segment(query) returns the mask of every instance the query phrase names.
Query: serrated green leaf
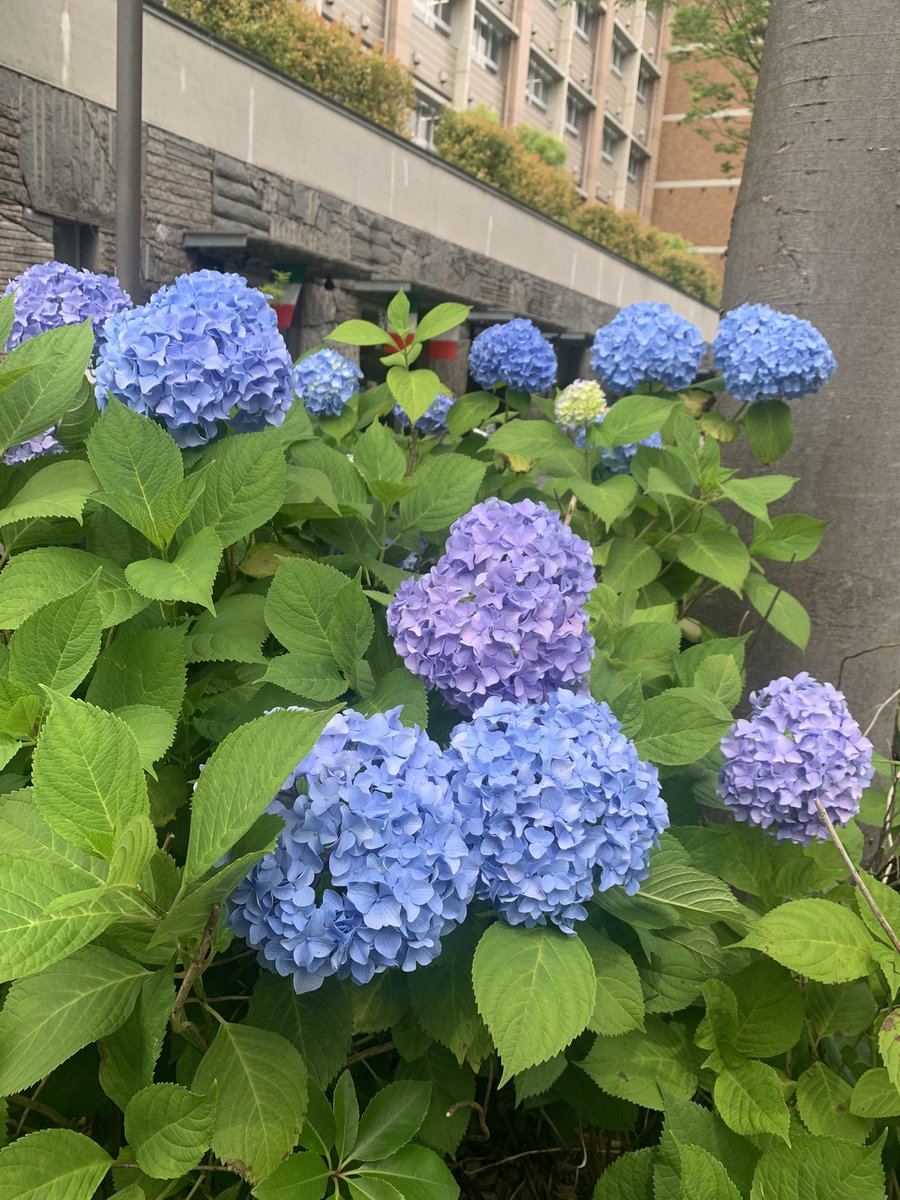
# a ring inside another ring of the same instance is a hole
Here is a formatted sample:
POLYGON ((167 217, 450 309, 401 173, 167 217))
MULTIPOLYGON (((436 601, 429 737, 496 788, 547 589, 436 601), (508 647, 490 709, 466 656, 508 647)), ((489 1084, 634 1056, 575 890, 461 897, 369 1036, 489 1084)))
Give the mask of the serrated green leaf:
POLYGON ((662 566, 662 561, 650 546, 624 538, 613 538, 608 545, 606 562, 601 571, 602 582, 619 593, 643 587, 655 579, 662 566))
MULTIPOLYGON (((357 1181, 364 1185, 380 1182, 391 1184, 404 1200, 458 1200, 459 1188, 444 1161, 433 1152, 423 1147, 411 1145, 405 1147, 390 1157, 377 1162, 367 1164, 360 1168, 357 1181)), ((369 1192, 374 1200, 378 1193, 369 1192)), ((386 1193, 382 1192, 380 1196, 386 1198, 386 1193)))
POLYGON ((463 455, 447 454, 432 454, 418 468, 412 478, 416 489, 402 498, 399 507, 400 522, 403 529, 419 529, 426 532, 442 531, 473 506, 486 469, 485 465, 463 455))
POLYGON ((386 331, 373 323, 363 320, 353 319, 344 322, 337 326, 328 336, 327 340, 341 342, 352 345, 363 346, 376 346, 385 345, 388 341, 388 335, 386 331))
POLYGON ((798 1112, 810 1133, 824 1137, 831 1137, 859 1144, 864 1144, 871 1129, 871 1121, 850 1112, 852 1086, 820 1061, 807 1069, 798 1079, 796 1096, 798 1112))
POLYGON ((70 595, 50 602, 26 619, 12 636, 9 645, 9 677, 39 696, 45 688, 66 695, 71 694, 86 677, 99 653, 102 628, 99 605, 94 597, 99 574, 70 595))
POLYGON ((485 1031, 475 1000, 472 978, 473 935, 477 932, 465 927, 449 936, 445 941, 442 953, 436 961, 410 975, 408 985, 414 1011, 419 1024, 428 1035, 448 1048, 460 1064, 464 1061, 471 1047, 485 1031))
POLYGON ((695 533, 680 535, 675 539, 675 553, 678 561, 697 573, 725 586, 739 595, 749 572, 751 557, 736 531, 727 529, 707 528, 695 533))
POLYGON ((345 1161, 357 1138, 359 1122, 359 1107, 355 1087, 351 1073, 345 1069, 335 1085, 332 1102, 335 1130, 334 1143, 339 1163, 345 1161))
POLYGON ((814 1029, 820 1037, 833 1035, 856 1036, 867 1030, 874 1020, 879 1006, 868 982, 861 981, 856 983, 828 985, 812 982, 807 986, 805 995, 807 1012, 814 1029))
POLYGON ((251 594, 237 594, 217 602, 215 614, 207 612, 200 614, 193 624, 185 642, 187 662, 226 662, 266 663, 261 647, 268 634, 264 616, 265 597, 251 594))
POLYGON ((371 424, 355 446, 353 456, 354 465, 369 484, 375 481, 399 482, 403 479, 406 469, 406 457, 397 442, 394 436, 385 425, 376 421, 371 424))
POLYGON ((751 555, 782 562, 805 561, 817 550, 829 523, 801 514, 782 514, 773 518, 770 525, 758 521, 754 527, 754 536, 750 551, 751 555))
POLYGON ((129 727, 137 740, 142 762, 145 769, 149 771, 171 746, 175 735, 176 721, 174 716, 159 706, 143 705, 132 705, 117 709, 115 715, 129 727))
POLYGON ((601 424, 596 427, 593 434, 599 443, 607 447, 623 446, 641 442, 645 438, 662 429, 673 410, 673 401, 662 397, 640 394, 622 397, 614 403, 601 424))
POLYGON ((893 1083, 887 1070, 881 1067, 868 1070, 860 1077, 852 1091, 849 1103, 850 1112, 856 1116, 870 1118, 888 1118, 900 1115, 900 1093, 893 1083))
POLYGON ((840 905, 821 899, 803 899, 786 903, 764 914, 754 929, 744 938, 743 945, 759 949, 789 969, 814 980, 825 983, 842 983, 866 976, 872 968, 871 950, 874 942, 859 918, 840 905))
POLYGON ((367 714, 387 711, 399 705, 402 706, 401 720, 408 725, 415 725, 424 730, 427 724, 428 703, 424 685, 420 679, 404 668, 400 667, 389 672, 376 686, 374 690, 364 703, 357 704, 358 709, 367 714))
POLYGON ((498 397, 488 392, 474 392, 459 397, 451 407, 446 416, 448 431, 455 437, 460 437, 480 426, 496 412, 500 402, 498 397))
POLYGON ((768 400, 750 404, 744 419, 745 428, 753 455, 762 463, 767 465, 784 455, 791 447, 793 440, 793 418, 788 404, 780 400, 768 400))
POLYGON ((393 1155, 409 1142, 419 1130, 427 1114, 431 1095, 431 1084, 414 1081, 394 1081, 377 1092, 360 1118, 357 1137, 352 1147, 346 1153, 351 1160, 370 1163, 393 1155))
POLYGON ((142 1171, 151 1178, 176 1179, 197 1165, 210 1146, 213 1134, 216 1107, 215 1086, 208 1095, 199 1095, 183 1087, 170 1083, 151 1084, 129 1099, 124 1118, 125 1136, 142 1171))
POLYGON ((473 961, 473 982, 477 1006, 491 1033, 507 1078, 523 1069, 553 1057, 585 1029, 593 1014, 597 987, 593 963, 585 945, 577 936, 568 937, 545 927, 526 929, 497 922, 487 929, 480 940, 473 961))
POLYGON ((306 1061, 311 1079, 321 1087, 328 1087, 337 1075, 349 1052, 353 1032, 350 1000, 345 989, 327 979, 321 989, 297 996, 289 981, 270 973, 262 973, 255 986, 247 1017, 247 1023, 279 1034, 292 1043, 306 1061))
POLYGON ((28 339, 7 356, 0 367, 0 389, 2 396, 0 407, 0 452, 42 433, 59 422, 77 397, 94 347, 94 334, 90 320, 77 325, 66 325, 28 339))
POLYGON ((697 1084, 696 1074, 685 1038, 679 1026, 666 1024, 657 1017, 647 1017, 644 1031, 635 1030, 613 1037, 599 1037, 579 1066, 604 1092, 662 1112, 665 1106, 663 1090, 685 1101, 693 1095, 697 1084))
POLYGON ((246 537, 273 517, 285 500, 286 482, 284 452, 277 435, 272 432, 259 432, 226 438, 212 446, 201 459, 204 484, 203 491, 186 520, 178 538, 194 534, 205 528, 211 528, 226 547, 246 537))
POLYGON ((692 683, 694 687, 709 694, 719 701, 727 708, 732 709, 739 702, 743 687, 741 675, 733 658, 724 654, 710 656, 702 661, 695 671, 692 683))
POLYGON ((158 706, 177 716, 180 712, 185 689, 186 675, 184 648, 184 635, 181 629, 150 629, 118 636, 101 655, 87 693, 87 701, 109 710, 138 705, 158 706))
POLYGON ((787 1052, 800 1038, 804 1021, 803 995, 791 973, 770 960, 759 959, 728 980, 738 999, 738 1027, 734 1047, 749 1057, 768 1058, 787 1052))
POLYGON ((217 534, 212 529, 203 528, 182 543, 174 560, 170 562, 154 559, 138 560, 125 568, 126 580, 135 591, 153 600, 166 601, 182 601, 201 605, 213 612, 212 589, 220 563, 222 545, 217 534))
POLYGON ((884 1138, 883 1134, 876 1144, 865 1148, 831 1139, 803 1137, 801 1154, 782 1146, 763 1155, 755 1171, 750 1200, 884 1200, 885 1184, 881 1156, 884 1138))
POLYGON ((640 756, 660 765, 681 765, 694 762, 716 746, 733 721, 731 713, 719 700, 696 687, 688 688, 671 688, 645 702, 643 709, 643 721, 636 743, 640 756))
POLYGON ((99 607, 102 627, 124 622, 147 606, 147 600, 136 595, 128 586, 123 571, 113 563, 89 552, 63 547, 41 547, 13 556, 0 575, 0 628, 15 629, 27 618, 49 603, 74 594, 99 572, 94 588, 94 596, 99 607))
POLYGON ((433 307, 419 320, 415 333, 416 341, 426 341, 445 333, 466 321, 472 306, 453 302, 444 302, 433 307))
POLYGON ((293 1155, 274 1170, 264 1181, 253 1188, 252 1195, 259 1200, 323 1200, 332 1171, 330 1166, 317 1154, 303 1151, 293 1155))
POLYGON ((596 977, 596 998, 592 1017, 588 1027, 601 1035, 614 1036, 636 1029, 642 1029, 644 1022, 644 999, 637 967, 627 951, 589 926, 585 926, 580 932, 592 960, 596 977))
POLYGON ((133 1010, 121 1026, 100 1041, 101 1058, 99 1077, 104 1091, 123 1112, 132 1096, 152 1083, 155 1066, 161 1051, 175 999, 175 988, 170 967, 148 974, 143 981, 133 1010))
POLYGON ((429 408, 443 387, 439 378, 433 371, 425 369, 412 370, 400 365, 390 367, 387 374, 387 383, 393 397, 412 423, 417 422, 429 408))
POLYGON ((717 1112, 733 1131, 744 1136, 751 1136, 766 1133, 773 1134, 789 1145, 790 1115, 784 1102, 778 1073, 771 1067, 758 1061, 749 1061, 737 1067, 723 1070, 716 1079, 714 1096, 717 1112))
POLYGON ((554 422, 542 420, 529 420, 515 419, 501 426, 493 433, 488 443, 489 447, 496 453, 519 458, 532 462, 538 462, 551 474, 565 477, 582 476, 585 469, 584 455, 576 448, 571 440, 554 422))
POLYGON ((767 506, 785 496, 797 481, 795 477, 780 475, 770 475, 746 479, 732 478, 721 483, 722 490, 726 497, 745 511, 767 524, 769 523, 767 506))
POLYGON ((43 517, 70 518, 80 523, 83 509, 88 497, 97 491, 97 481, 93 472, 88 464, 77 460, 67 460, 48 464, 32 476, 14 496, 12 502, 0 511, 0 526, 7 526, 20 521, 43 517))
POLYGON ((113 1161, 99 1145, 82 1134, 63 1129, 46 1129, 21 1137, 0 1151, 0 1200, 90 1200, 113 1161))
POLYGON ((753 607, 769 624, 786 638, 801 649, 805 649, 811 633, 811 624, 808 612, 800 602, 789 593, 771 583, 759 574, 751 573, 746 580, 745 586, 747 597, 753 607))
POLYGON ((695 1145, 681 1143, 675 1138, 681 1169, 678 1200, 697 1200, 701 1197, 705 1200, 740 1200, 740 1193, 728 1174, 723 1164, 707 1151, 695 1145))
POLYGON ((592 1200, 654 1200, 653 1175, 656 1156, 656 1147, 636 1151, 622 1155, 605 1168, 596 1186, 592 1200))
POLYGON ((630 475, 618 475, 610 478, 599 484, 590 483, 578 477, 569 477, 558 481, 558 489, 571 491, 584 506, 608 527, 627 513, 637 497, 638 489, 636 482, 630 475))

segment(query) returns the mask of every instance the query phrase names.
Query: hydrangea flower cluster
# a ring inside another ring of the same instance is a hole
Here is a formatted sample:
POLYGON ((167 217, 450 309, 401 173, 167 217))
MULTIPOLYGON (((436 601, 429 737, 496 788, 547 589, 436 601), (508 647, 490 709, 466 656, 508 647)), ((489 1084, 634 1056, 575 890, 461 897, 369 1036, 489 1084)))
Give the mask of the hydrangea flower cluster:
POLYGON ((555 404, 555 416, 558 423, 567 430, 583 429, 585 425, 602 419, 606 412, 606 399, 605 394, 599 384, 593 381, 578 379, 561 391, 557 397, 555 404))
POLYGON ((147 304, 116 315, 107 323, 97 369, 96 393, 99 406, 104 408, 109 392, 135 411, 158 419, 182 447, 204 445, 218 434, 220 423, 227 423, 242 433, 282 424, 292 401, 291 360, 278 329, 276 315, 263 294, 239 275, 203 270, 178 277, 173 284, 160 289, 147 304))
POLYGON ((755 402, 770 399, 791 399, 818 392, 831 379, 837 364, 825 338, 810 322, 764 305, 744 304, 728 313, 721 322, 713 347, 716 365, 721 369, 726 388, 738 401, 755 402))
MULTIPOLYGON (((415 423, 418 431, 424 434, 443 434, 447 432, 447 414, 455 402, 455 397, 441 393, 435 399, 426 411, 415 423)), ((410 424, 406 414, 399 405, 395 404, 393 412, 395 417, 406 427, 410 424)))
POLYGON ((551 389, 556 379, 557 363, 553 348, 531 321, 524 318, 516 318, 505 323, 488 327, 476 336, 471 345, 468 362, 470 374, 482 388, 491 389, 500 384, 528 393, 544 394, 551 389))
POLYGON ((17 466, 36 458, 65 452, 65 448, 55 435, 55 427, 51 427, 48 431, 18 444, 12 446, 2 455, 2 460, 6 465, 17 466))
POLYGON ((332 718, 310 753, 300 762, 269 809, 286 818, 274 852, 267 854, 231 896, 230 926, 257 950, 260 964, 292 979, 298 994, 318 988, 326 977, 350 978, 361 984, 393 965, 408 971, 432 961, 440 953, 442 937, 463 920, 476 883, 478 864, 462 836, 462 816, 453 806, 449 786, 449 761, 423 731, 401 725, 397 709, 368 718, 350 709, 332 718))
POLYGON ((6 349, 11 351, 30 338, 64 325, 78 324, 91 318, 96 342, 102 341, 105 322, 114 314, 131 307, 130 297, 123 291, 115 277, 83 270, 55 261, 33 265, 8 283, 3 295, 14 293, 14 318, 6 349))
POLYGON ((638 450, 641 445, 660 449, 664 448, 661 433, 656 432, 636 443, 611 448, 601 447, 601 464, 608 475, 626 474, 630 472, 632 462, 638 450))
POLYGON ((689 386, 695 379, 705 347, 702 335, 694 324, 677 314, 665 303, 639 302, 622 309, 611 322, 596 332, 591 353, 592 367, 608 391, 616 396, 632 393, 642 383, 656 382, 671 390, 677 390, 689 386))
POLYGON ((649 854, 669 822, 655 767, 643 762, 606 704, 560 689, 544 703, 521 706, 493 698, 452 732, 449 756, 453 772, 453 792, 468 843, 483 862, 475 895, 489 902, 510 924, 529 927, 550 922, 571 935, 574 922, 586 919, 585 903, 595 892, 619 885, 632 895, 648 873, 649 854))
POLYGON ((490 497, 452 525, 444 554, 425 575, 403 581, 387 611, 388 629, 405 664, 454 706, 473 711, 491 696, 526 704, 543 700, 556 688, 581 681, 589 669, 593 645, 584 606, 595 582, 590 545, 564 525, 558 513, 528 499, 513 503, 490 497))
POLYGON ((793 678, 781 677, 751 696, 752 717, 738 720, 720 744, 725 760, 719 775, 718 791, 737 819, 772 831, 778 839, 804 844, 828 835, 814 802, 818 798, 834 824, 845 825, 858 810, 862 792, 873 776, 872 747, 849 712, 844 696, 829 683, 821 684, 804 671, 793 678))
POLYGON ((321 416, 338 416, 358 390, 358 383, 364 376, 358 365, 331 348, 323 349, 300 360, 294 368, 293 379, 296 392, 311 413, 321 416))

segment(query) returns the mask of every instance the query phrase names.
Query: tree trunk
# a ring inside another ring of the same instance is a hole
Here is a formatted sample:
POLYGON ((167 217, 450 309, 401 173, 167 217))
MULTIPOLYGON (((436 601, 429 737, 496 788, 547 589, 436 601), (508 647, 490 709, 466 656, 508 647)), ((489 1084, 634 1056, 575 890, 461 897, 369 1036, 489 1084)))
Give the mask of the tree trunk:
MULTIPOLYGON (((783 511, 803 511, 832 521, 818 556, 773 574, 809 608, 814 626, 810 646, 802 657, 767 627, 762 633, 751 664, 755 682, 800 669, 836 683, 843 657, 882 643, 900 642, 900 603, 897 582, 900 541, 900 117, 900 1, 891 0, 773 0, 747 156, 735 214, 725 280, 725 308, 756 301, 808 318, 827 338, 838 360, 838 372, 825 392, 794 402, 795 438, 793 450, 772 469, 801 477, 783 511)), ((846 663, 842 681, 855 714, 863 721, 900 683, 900 649, 887 649, 846 663)))

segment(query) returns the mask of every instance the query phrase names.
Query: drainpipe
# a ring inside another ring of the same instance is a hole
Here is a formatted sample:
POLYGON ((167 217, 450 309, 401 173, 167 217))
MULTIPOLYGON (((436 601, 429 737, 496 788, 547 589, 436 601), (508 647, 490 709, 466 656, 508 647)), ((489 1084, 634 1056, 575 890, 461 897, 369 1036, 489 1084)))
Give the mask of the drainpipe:
POLYGON ((117 0, 116 53, 116 201, 115 224, 116 263, 118 277, 123 288, 138 302, 143 298, 141 293, 141 178, 142 56, 143 0, 117 0))

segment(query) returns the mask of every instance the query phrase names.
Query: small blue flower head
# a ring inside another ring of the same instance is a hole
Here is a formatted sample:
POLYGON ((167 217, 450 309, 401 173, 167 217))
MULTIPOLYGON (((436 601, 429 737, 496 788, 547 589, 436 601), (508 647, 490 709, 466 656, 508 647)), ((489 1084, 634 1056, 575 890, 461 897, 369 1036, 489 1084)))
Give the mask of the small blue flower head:
POLYGON ((298 396, 302 399, 309 412, 321 416, 338 416, 356 392, 363 373, 358 365, 331 348, 325 348, 300 360, 294 368, 294 386, 298 396))
POLYGON ((261 965, 291 979, 298 994, 318 988, 326 977, 351 978, 360 985, 391 966, 408 972, 438 957, 443 936, 464 920, 476 881, 479 862, 462 837, 462 815, 452 804, 447 758, 422 730, 403 726, 396 710, 368 717, 349 709, 331 719, 309 755, 300 762, 269 809, 286 819, 274 851, 265 856, 231 896, 230 924, 256 950, 261 965))
POLYGON ((660 432, 655 432, 637 443, 611 448, 601 447, 601 461, 604 471, 609 475, 628 474, 637 451, 641 445, 659 449, 663 449, 663 442, 660 432))
POLYGON ((705 349, 705 343, 699 329, 664 303, 639 302, 622 309, 610 323, 596 332, 591 353, 591 362, 594 370, 610 394, 617 396, 633 393, 641 383, 657 383, 672 391, 687 387, 694 381, 705 349))
POLYGON ((764 305, 745 304, 727 313, 721 322, 713 347, 716 365, 721 369, 727 390, 740 402, 753 402, 771 399, 791 399, 818 392, 830 379, 836 368, 836 361, 824 337, 810 322, 764 305))
MULTIPOLYGON (((439 394, 426 411, 416 422, 416 428, 420 433, 441 435, 447 432, 447 414, 455 402, 455 397, 445 394, 439 394)), ((399 405, 395 404, 393 412, 395 417, 406 427, 409 423, 408 417, 399 405)))
POLYGON ((752 717, 738 720, 720 744, 725 762, 720 769, 718 791, 737 819, 771 831, 779 839, 805 844, 828 835, 814 802, 818 798, 834 824, 845 825, 859 810, 861 795, 873 776, 872 747, 849 712, 843 694, 827 683, 821 684, 804 671, 793 678, 781 677, 751 696, 752 717))
POLYGON ((36 458, 65 452, 65 448, 55 435, 54 427, 42 434, 34 437, 24 442, 12 446, 2 455, 2 460, 6 465, 17 466, 36 458))
POLYGON ((583 430, 584 426, 595 421, 601 421, 607 410, 605 394, 599 384, 593 381, 579 379, 570 384, 559 393, 555 402, 555 416, 558 423, 566 430, 583 430))
POLYGON ((557 362, 553 348, 531 321, 523 318, 517 318, 505 323, 488 327, 476 336, 471 345, 468 362, 470 374, 482 388, 491 389, 500 384, 526 393, 545 394, 553 387, 556 378, 557 362))
POLYGON ((239 275, 203 270, 178 277, 173 284, 160 289, 147 304, 111 317, 105 329, 107 342, 101 349, 97 370, 96 393, 99 407, 104 408, 109 392, 132 409, 162 423, 181 447, 202 446, 211 440, 227 425, 241 433, 281 425, 292 402, 291 361, 277 326, 276 314, 264 295, 239 275))
POLYGON ((619 886, 633 895, 648 872, 649 853, 669 823, 655 767, 642 761, 606 704, 560 689, 543 703, 523 705, 492 699, 452 732, 449 752, 456 805, 463 815, 465 836, 482 863, 475 895, 489 902, 508 923, 529 927, 550 922, 571 935, 574 923, 587 917, 584 905, 596 892, 619 886))
POLYGON ((564 525, 558 513, 528 499, 513 504, 492 497, 477 505, 451 527, 444 554, 426 574, 403 581, 387 611, 387 623, 397 651, 408 667, 453 706, 472 712, 491 696, 521 704, 543 700, 557 687, 580 683, 589 670, 594 642, 587 629, 586 601, 595 584, 590 545, 564 525))
POLYGON ((3 295, 14 293, 14 320, 6 348, 11 351, 29 338, 65 325, 78 324, 91 318, 97 343, 102 341, 105 322, 114 314, 131 307, 131 299, 121 288, 116 278, 53 261, 32 266, 8 283, 3 295))

